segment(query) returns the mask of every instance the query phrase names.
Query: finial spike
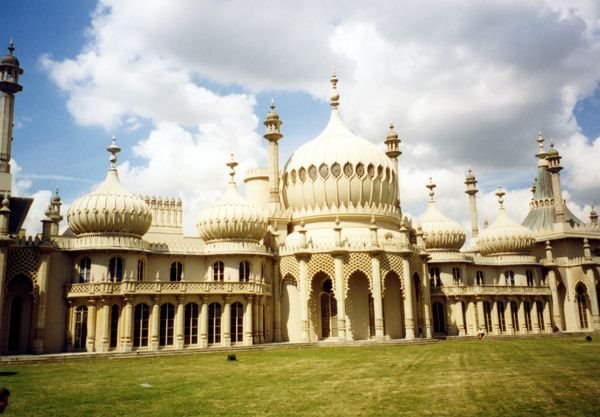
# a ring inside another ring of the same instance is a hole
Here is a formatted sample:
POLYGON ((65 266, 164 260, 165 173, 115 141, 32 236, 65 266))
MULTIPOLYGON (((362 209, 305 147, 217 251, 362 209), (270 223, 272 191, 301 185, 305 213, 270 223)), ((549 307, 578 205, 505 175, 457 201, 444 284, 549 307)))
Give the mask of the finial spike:
POLYGON ((235 161, 234 156, 234 155, 232 152, 230 155, 230 162, 226 163, 226 165, 230 168, 230 172, 229 174, 231 178, 230 179, 230 183, 234 183, 235 181, 234 176, 235 178, 235 167, 239 164, 235 161))
POLYGON ((116 166, 117 158, 116 154, 120 152, 121 148, 116 144, 116 137, 114 134, 112 137, 112 141, 111 145, 107 148, 107 150, 111 155, 109 159, 110 163, 111 163, 110 168, 112 170, 116 170, 116 166))
POLYGON ((13 39, 11 35, 9 42, 8 49, 10 53, 10 55, 13 55, 14 49, 15 51, 13 39))
POLYGON ((425 187, 429 189, 429 193, 428 193, 430 200, 430 202, 434 202, 435 200, 434 198, 435 194, 434 189, 436 188, 436 184, 434 184, 431 177, 429 177, 429 183, 425 187))
POLYGON ((332 70, 332 72, 330 80, 332 88, 331 87, 330 103, 331 107, 335 110, 338 108, 339 104, 339 98, 340 98, 339 94, 337 90, 337 84, 338 80, 336 75, 335 66, 334 66, 332 70))
POLYGON ((498 198, 499 206, 500 204, 500 209, 502 209, 504 208, 503 203, 504 203, 504 199, 503 198, 506 193, 505 192, 499 184, 498 187, 498 188, 495 194, 498 198))

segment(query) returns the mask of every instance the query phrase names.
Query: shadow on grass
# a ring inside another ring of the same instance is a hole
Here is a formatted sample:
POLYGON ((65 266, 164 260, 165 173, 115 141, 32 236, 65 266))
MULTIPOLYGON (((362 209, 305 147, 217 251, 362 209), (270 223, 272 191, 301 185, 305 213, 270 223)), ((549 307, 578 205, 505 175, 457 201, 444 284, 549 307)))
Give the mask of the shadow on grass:
POLYGON ((5 376, 13 376, 17 374, 17 372, 11 371, 0 371, 0 377, 5 376))

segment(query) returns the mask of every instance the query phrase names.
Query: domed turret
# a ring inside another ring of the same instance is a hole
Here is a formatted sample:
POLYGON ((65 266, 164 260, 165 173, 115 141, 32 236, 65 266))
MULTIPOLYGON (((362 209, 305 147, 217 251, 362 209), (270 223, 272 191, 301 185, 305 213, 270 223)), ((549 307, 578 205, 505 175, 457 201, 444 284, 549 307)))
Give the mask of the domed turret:
POLYGON ((506 194, 499 188, 496 194, 498 197, 500 207, 498 215, 494 222, 481 232, 477 239, 477 245, 481 254, 485 256, 489 255, 518 254, 530 254, 535 240, 532 231, 528 228, 517 223, 510 219, 503 206, 503 196, 506 194))
POLYGON ((267 230, 268 224, 265 212, 261 209, 245 200, 238 192, 236 183, 234 177, 237 163, 233 161, 233 154, 232 161, 226 164, 231 168, 230 174, 231 178, 229 182, 227 190, 221 200, 201 213, 197 225, 200 236, 207 242, 226 240, 245 240, 257 242, 263 238, 267 230))
POLYGON ((423 233, 423 237, 427 249, 434 251, 458 251, 463 245, 466 239, 466 235, 464 230, 461 225, 442 214, 435 205, 434 192, 435 185, 430 178, 430 183, 426 186, 429 190, 429 205, 426 211, 421 217, 419 221, 423 233))
POLYGON ((117 153, 121 150, 116 144, 116 140, 113 136, 112 144, 107 149, 111 154, 110 160, 111 166, 103 183, 94 191, 75 200, 68 210, 68 222, 70 228, 78 237, 88 235, 117 235, 137 237, 143 236, 148 230, 152 221, 152 215, 150 209, 143 200, 131 194, 121 185, 116 167, 117 153))
POLYGON ((339 96, 336 88, 337 79, 334 71, 331 80, 332 85, 331 102, 332 111, 329 122, 324 131, 313 140, 298 148, 292 155, 285 166, 282 178, 283 182, 282 193, 284 205, 294 212, 303 212, 309 215, 315 211, 319 212, 344 207, 349 212, 359 213, 364 212, 370 217, 373 212, 386 213, 392 212, 397 213, 397 181, 394 165, 388 156, 374 144, 353 134, 344 124, 338 112, 339 96))

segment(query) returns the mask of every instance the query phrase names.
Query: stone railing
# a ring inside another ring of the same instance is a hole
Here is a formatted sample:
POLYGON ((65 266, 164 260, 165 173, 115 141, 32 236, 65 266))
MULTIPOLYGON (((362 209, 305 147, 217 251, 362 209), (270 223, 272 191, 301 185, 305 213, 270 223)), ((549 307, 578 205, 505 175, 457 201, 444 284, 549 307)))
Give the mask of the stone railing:
POLYGON ((118 283, 110 282, 106 282, 75 284, 69 284, 65 286, 65 293, 67 298, 117 295, 149 295, 170 294, 181 295, 188 294, 192 295, 215 294, 249 294, 270 295, 271 291, 271 285, 262 283, 252 282, 214 282, 210 281, 202 282, 147 282, 127 281, 118 283))
POLYGON ((488 295, 499 296, 551 296, 551 289, 547 286, 511 286, 489 285, 482 285, 480 286, 450 286, 434 287, 429 290, 432 296, 438 295, 449 296, 484 296, 488 295))

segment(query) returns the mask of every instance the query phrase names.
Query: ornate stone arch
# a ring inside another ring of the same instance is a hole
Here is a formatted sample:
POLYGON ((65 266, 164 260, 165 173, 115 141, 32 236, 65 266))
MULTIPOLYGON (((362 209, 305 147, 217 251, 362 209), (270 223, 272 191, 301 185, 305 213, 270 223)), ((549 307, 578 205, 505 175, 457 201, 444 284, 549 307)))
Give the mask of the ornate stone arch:
POLYGON ((307 274, 310 282, 312 282, 312 279, 317 273, 322 272, 329 276, 334 281, 335 273, 333 257, 329 254, 322 253, 320 254, 313 254, 308 262, 307 274))
POLYGON ((299 269, 297 259, 293 256, 285 256, 280 258, 280 262, 279 275, 280 280, 283 281, 287 275, 294 277, 299 277, 299 269))
POLYGON ((8 252, 7 267, 6 271, 7 283, 13 278, 19 275, 25 275, 31 279, 35 288, 37 285, 37 280, 40 261, 40 254, 38 248, 22 247, 16 248, 9 248, 8 252))
POLYGON ((380 267, 381 271, 382 283, 382 292, 385 291, 385 277, 392 271, 399 276, 400 283, 400 287, 403 291, 404 287, 403 270, 402 258, 400 255, 387 253, 381 256, 380 267))
POLYGON ((357 271, 358 271, 364 274, 368 280, 369 290, 372 291, 372 273, 371 258, 369 254, 360 252, 347 253, 343 258, 344 267, 343 265, 344 284, 347 294, 349 278, 357 271))

